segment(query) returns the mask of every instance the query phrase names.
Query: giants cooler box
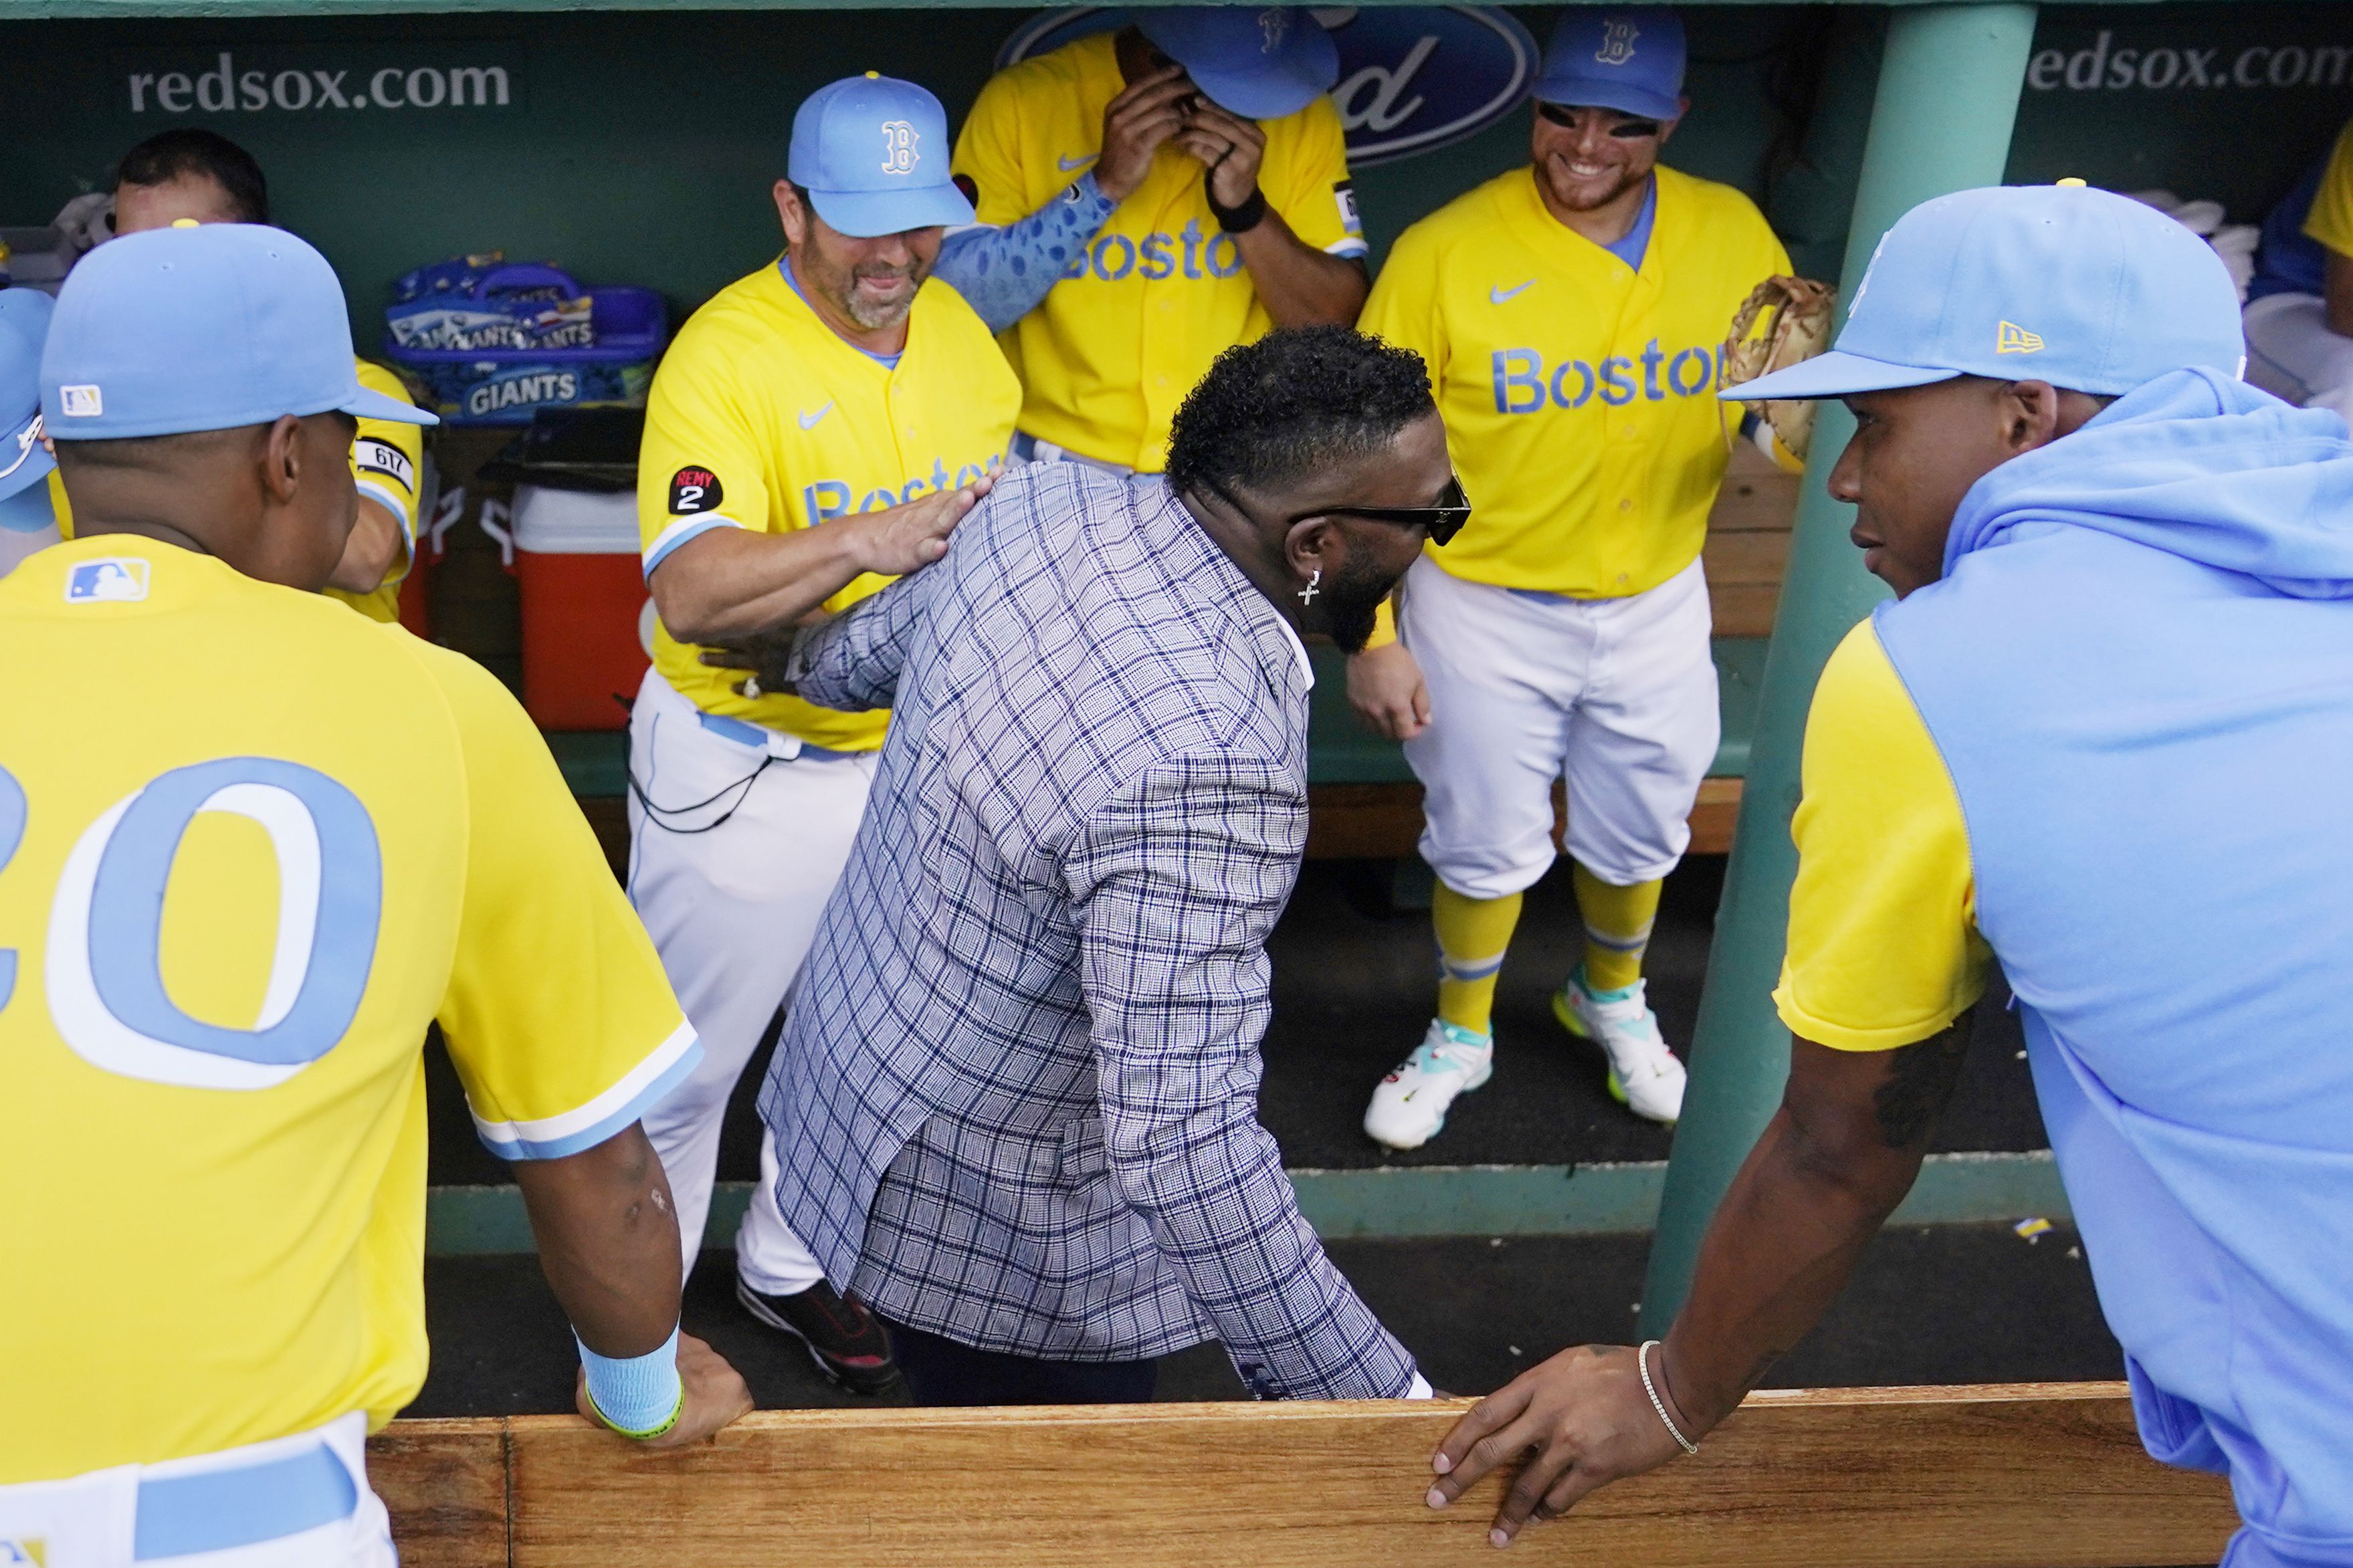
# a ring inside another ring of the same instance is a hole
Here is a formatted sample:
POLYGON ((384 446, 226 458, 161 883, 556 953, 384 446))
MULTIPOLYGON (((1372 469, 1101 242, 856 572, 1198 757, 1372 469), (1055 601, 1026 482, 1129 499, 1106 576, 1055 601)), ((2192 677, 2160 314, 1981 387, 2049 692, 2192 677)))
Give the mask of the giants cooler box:
POLYGON ((559 731, 618 731, 627 725, 628 709, 650 662, 656 613, 642 576, 634 493, 598 493, 524 484, 515 489, 512 529, 519 590, 523 699, 526 709, 543 729, 559 731))

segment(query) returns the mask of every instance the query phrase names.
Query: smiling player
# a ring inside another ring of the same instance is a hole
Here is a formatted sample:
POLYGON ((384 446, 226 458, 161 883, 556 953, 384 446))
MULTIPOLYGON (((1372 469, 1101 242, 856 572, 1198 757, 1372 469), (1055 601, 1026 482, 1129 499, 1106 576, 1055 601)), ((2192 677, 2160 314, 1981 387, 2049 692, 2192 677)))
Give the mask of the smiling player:
MULTIPOLYGON (((855 603, 944 552, 946 534, 1002 467, 1020 391, 987 327, 953 290, 928 280, 944 225, 970 222, 973 209, 949 181, 944 111, 923 87, 870 73, 819 89, 796 113, 786 178, 774 186, 786 254, 720 292, 685 324, 659 369, 650 395, 638 489, 645 573, 660 618, 653 661, 631 714, 631 896, 709 1055, 692 1077, 648 1119, 648 1130, 671 1174, 690 1268, 702 1236, 728 1095, 794 983, 862 816, 888 715, 824 711, 786 695, 739 695, 735 672, 706 667, 696 644, 735 641, 855 603)), ((738 1297, 755 1318, 806 1342, 821 1371, 845 1387, 872 1392, 895 1376, 884 1334, 859 1304, 840 1299, 775 1209, 776 1155, 764 1145, 762 1178, 738 1238, 738 1297)))
POLYGON ((1567 776, 1567 844, 1586 938, 1584 960, 1553 1001, 1561 1025, 1603 1047, 1611 1092, 1641 1117, 1677 1120, 1684 1078, 1645 1000, 1641 963, 1664 878, 1688 845, 1687 816, 1718 742, 1717 693, 1700 545, 1726 459, 1726 415, 1712 397, 1723 327, 1757 281, 1789 268, 1786 254, 1752 203, 1737 191, 1656 165, 1683 113, 1683 31, 1672 11, 1571 10, 1550 40, 1536 92, 1531 167, 1499 175, 1407 230, 1382 271, 1361 325, 1422 355, 1430 366, 1460 474, 1480 506, 1454 545, 1418 562, 1403 586, 1398 640, 1380 639, 1350 661, 1349 697, 1363 719, 1405 748, 1427 796, 1421 851, 1439 879, 1433 910, 1441 961, 1438 1014, 1414 1053, 1377 1088, 1364 1121, 1369 1136, 1392 1148, 1417 1148, 1439 1131, 1451 1100, 1492 1074, 1492 998, 1524 892, 1554 861, 1552 783, 1567 776))

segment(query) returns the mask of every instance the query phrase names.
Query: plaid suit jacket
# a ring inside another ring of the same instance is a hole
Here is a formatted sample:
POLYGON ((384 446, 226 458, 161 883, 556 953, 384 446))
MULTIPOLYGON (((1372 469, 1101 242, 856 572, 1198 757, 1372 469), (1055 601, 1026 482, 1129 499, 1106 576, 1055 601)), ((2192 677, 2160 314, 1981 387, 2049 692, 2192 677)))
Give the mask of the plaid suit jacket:
POLYGON ((946 557, 803 637, 794 658, 798 690, 828 707, 894 709, 869 809, 800 980, 760 1101, 780 1154, 780 1207, 840 1288, 854 1289, 888 1318, 981 1348, 1077 1361, 1145 1358, 1217 1337, 1261 1397, 1398 1397, 1418 1382, 1414 1363, 1324 1257, 1255 1112, 1270 984, 1263 942, 1292 891, 1304 839, 1308 662, 1293 631, 1159 480, 1119 478, 1073 464, 1015 469, 960 527, 946 557))

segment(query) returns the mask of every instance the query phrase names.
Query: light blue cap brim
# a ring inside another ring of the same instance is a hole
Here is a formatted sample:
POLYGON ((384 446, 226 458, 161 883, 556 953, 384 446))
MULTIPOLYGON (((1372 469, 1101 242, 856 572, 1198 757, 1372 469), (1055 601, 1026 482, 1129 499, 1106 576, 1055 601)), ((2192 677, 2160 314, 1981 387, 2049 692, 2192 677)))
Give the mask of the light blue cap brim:
POLYGON ((1679 96, 1660 93, 1626 82, 1565 74, 1540 79, 1532 94, 1538 102, 1570 108, 1597 107, 1662 121, 1674 119, 1683 112, 1679 96))
POLYGON ((1271 68, 1245 71, 1187 68, 1189 79, 1220 109, 1246 119, 1261 121, 1283 119, 1303 109, 1333 85, 1318 69, 1299 68, 1288 61, 1271 68))
POLYGON ((340 411, 360 418, 428 426, 441 423, 438 415, 362 385, 357 388, 355 395, 338 405, 340 411))
POLYGON ((976 212, 959 188, 951 184, 918 189, 870 192, 830 192, 812 190, 809 197, 819 216, 837 232, 853 238, 874 237, 933 226, 957 226, 974 223, 976 212))
POLYGON ((0 468, 14 462, 20 450, 24 459, 4 477, 0 477, 0 500, 7 500, 45 479, 56 466, 55 458, 37 439, 27 447, 20 445, 26 434, 38 419, 37 413, 0 437, 0 468))
POLYGON ((1905 388, 1953 379, 1965 373, 1947 368, 1904 365, 1834 350, 1773 374, 1722 390, 1717 395, 1722 401, 1749 403, 1775 399, 1791 400, 1841 397, 1848 395, 1905 388))

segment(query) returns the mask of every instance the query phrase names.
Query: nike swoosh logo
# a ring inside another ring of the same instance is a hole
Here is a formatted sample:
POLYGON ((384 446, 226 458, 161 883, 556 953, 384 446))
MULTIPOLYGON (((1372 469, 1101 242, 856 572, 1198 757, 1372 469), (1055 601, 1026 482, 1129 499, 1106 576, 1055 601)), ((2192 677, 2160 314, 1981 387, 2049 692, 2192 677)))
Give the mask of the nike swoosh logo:
POLYGON ((1500 305, 1508 301, 1534 286, 1535 279, 1532 279, 1515 287, 1507 289, 1490 287, 1491 304, 1500 305))
POLYGON ((800 428, 805 431, 811 429, 825 417, 834 405, 832 400, 813 412, 800 412, 797 416, 800 428))
POLYGON ((1075 171, 1097 161, 1098 154, 1088 154, 1078 157, 1058 156, 1058 165, 1062 172, 1075 171))

